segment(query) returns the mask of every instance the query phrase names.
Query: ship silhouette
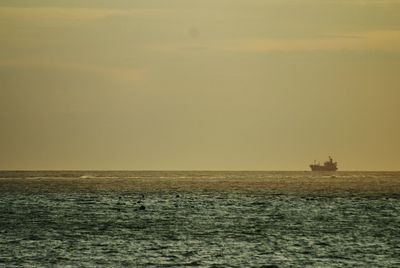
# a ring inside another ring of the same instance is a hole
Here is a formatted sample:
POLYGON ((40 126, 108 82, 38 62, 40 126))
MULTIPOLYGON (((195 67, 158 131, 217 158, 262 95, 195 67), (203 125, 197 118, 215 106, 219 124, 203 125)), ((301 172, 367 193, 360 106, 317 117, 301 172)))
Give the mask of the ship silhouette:
POLYGON ((310 167, 312 171, 336 171, 338 169, 337 166, 337 162, 333 162, 333 160, 329 155, 329 161, 324 162, 324 164, 322 165, 318 163, 317 165, 315 161, 314 160, 314 164, 311 164, 310 167))

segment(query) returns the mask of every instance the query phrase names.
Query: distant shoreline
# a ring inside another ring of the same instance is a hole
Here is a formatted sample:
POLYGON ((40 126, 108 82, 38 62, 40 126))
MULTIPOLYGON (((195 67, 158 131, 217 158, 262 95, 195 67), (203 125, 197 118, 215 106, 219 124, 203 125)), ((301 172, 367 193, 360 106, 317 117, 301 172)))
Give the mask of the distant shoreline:
POLYGON ((400 194, 400 172, 288 172, 189 172, 144 171, 140 172, 112 172, 90 171, 94 174, 87 171, 66 172, 68 174, 56 174, 59 172, 35 172, 26 177, 16 175, 12 177, 0 173, 0 191, 16 190, 29 191, 40 191, 44 190, 53 191, 104 191, 212 191, 235 192, 256 192, 276 194, 302 194, 319 195, 364 194, 370 195, 379 194, 400 194))

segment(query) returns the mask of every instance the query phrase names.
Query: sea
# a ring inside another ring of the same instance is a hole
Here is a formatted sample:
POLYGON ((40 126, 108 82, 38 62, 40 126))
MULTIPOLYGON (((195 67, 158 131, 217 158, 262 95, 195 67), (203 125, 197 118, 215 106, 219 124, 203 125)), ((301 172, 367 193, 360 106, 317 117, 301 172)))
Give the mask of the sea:
POLYGON ((327 172, 197 171, 0 171, 0 267, 265 267, 400 267, 400 172, 327 172))

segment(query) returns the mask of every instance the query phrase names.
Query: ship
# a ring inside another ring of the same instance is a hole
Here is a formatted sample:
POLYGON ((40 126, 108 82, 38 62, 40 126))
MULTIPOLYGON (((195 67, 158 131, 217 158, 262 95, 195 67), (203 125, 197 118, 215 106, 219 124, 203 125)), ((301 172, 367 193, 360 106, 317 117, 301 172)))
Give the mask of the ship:
POLYGON ((312 171, 335 171, 338 169, 337 166, 337 162, 333 162, 333 160, 329 155, 329 161, 324 162, 324 163, 322 166, 319 162, 318 165, 314 160, 314 164, 311 164, 310 167, 312 171))

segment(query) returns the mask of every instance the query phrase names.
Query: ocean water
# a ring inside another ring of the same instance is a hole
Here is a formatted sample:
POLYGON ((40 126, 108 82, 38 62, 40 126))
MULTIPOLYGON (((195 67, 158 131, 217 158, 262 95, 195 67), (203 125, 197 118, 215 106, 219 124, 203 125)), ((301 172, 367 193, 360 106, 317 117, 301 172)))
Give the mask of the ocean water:
POLYGON ((108 172, 37 171, 33 172, 5 172, 0 172, 0 267, 248 267, 400 267, 400 172, 345 172, 327 173, 293 172, 108 172))

